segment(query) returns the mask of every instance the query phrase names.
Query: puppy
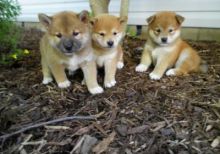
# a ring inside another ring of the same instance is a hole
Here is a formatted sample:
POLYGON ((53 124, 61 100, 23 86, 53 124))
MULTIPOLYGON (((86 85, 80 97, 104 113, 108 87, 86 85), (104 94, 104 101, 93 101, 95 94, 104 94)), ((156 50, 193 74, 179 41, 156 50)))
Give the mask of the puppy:
POLYGON ((103 65, 105 70, 104 85, 105 87, 109 88, 115 85, 116 83, 115 76, 117 68, 119 69, 123 68, 124 65, 123 60, 123 54, 122 49, 120 43, 124 35, 123 28, 123 24, 127 22, 127 17, 116 17, 112 15, 106 14, 102 14, 90 20, 90 22, 92 26, 92 47, 93 47, 96 58, 96 62, 99 67, 103 67, 103 65))
POLYGON ((44 26, 46 33, 42 38, 40 42, 41 60, 43 76, 43 84, 47 84, 53 80, 52 76, 54 77, 57 83, 60 88, 65 88, 70 86, 70 82, 67 78, 65 72, 65 68, 71 71, 75 71, 76 69, 81 68, 84 74, 85 81, 88 89, 92 94, 102 93, 103 89, 98 85, 96 77, 96 65, 95 63, 91 45, 91 39, 89 27, 89 17, 87 11, 82 11, 81 13, 77 14, 73 12, 66 12, 61 12, 51 17, 44 14, 40 14, 38 15, 40 23, 44 26))
POLYGON ((208 67, 204 64, 202 64, 202 61, 197 52, 184 41, 180 37, 180 33, 181 25, 185 18, 172 12, 164 11, 155 14, 147 19, 148 25, 148 40, 144 48, 142 55, 140 64, 136 68, 136 72, 143 72, 147 70, 149 66, 153 63, 155 67, 153 71, 149 75, 151 79, 155 80, 159 80, 163 75, 166 70, 166 76, 174 76, 187 74, 191 72, 195 72, 200 71, 206 72, 208 67))

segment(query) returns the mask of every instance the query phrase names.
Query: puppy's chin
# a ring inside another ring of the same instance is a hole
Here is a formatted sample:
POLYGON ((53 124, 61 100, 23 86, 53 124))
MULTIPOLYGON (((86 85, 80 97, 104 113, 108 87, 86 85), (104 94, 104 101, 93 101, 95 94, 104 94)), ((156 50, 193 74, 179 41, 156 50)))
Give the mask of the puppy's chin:
POLYGON ((57 46, 56 49, 66 56, 71 56, 79 50, 73 50, 69 51, 65 49, 62 47, 57 46))
POLYGON ((68 56, 72 56, 74 53, 73 52, 71 53, 64 52, 63 51, 64 55, 68 56))
POLYGON ((163 42, 157 44, 160 46, 165 47, 170 45, 172 43, 161 43, 163 42))

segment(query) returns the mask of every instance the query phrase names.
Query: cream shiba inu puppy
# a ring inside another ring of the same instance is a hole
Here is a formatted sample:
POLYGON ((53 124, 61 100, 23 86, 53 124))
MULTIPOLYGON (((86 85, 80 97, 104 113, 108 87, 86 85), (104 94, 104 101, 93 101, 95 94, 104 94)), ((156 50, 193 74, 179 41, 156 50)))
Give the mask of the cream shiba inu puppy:
POLYGON ((104 85, 105 87, 109 88, 115 85, 116 83, 115 76, 117 68, 120 69, 124 66, 123 59, 123 54, 122 49, 120 43, 124 35, 123 30, 123 24, 127 21, 127 17, 116 17, 112 15, 106 14, 102 14, 90 20, 91 26, 92 24, 92 47, 93 47, 96 58, 96 62, 99 67, 103 67, 103 65, 105 70, 104 85))
POLYGON ((162 77, 165 72, 167 76, 174 76, 187 74, 191 72, 201 71, 206 72, 208 67, 204 64, 202 64, 202 61, 197 52, 184 41, 180 37, 181 25, 185 18, 172 12, 167 11, 163 11, 155 14, 147 19, 148 25, 148 39, 143 51, 140 64, 136 68, 136 72, 143 72, 147 70, 149 66, 153 63, 155 67, 153 71, 149 74, 151 79, 158 80, 162 77))
POLYGON ((54 76, 57 83, 60 88, 65 88, 70 86, 70 82, 67 78, 65 73, 65 69, 72 71, 81 68, 84 74, 85 82, 89 91, 93 94, 102 93, 103 89, 98 85, 96 77, 96 65, 95 63, 91 45, 91 40, 89 28, 89 17, 87 11, 83 11, 78 14, 73 12, 65 11, 66 12, 61 12, 51 17, 44 14, 40 14, 38 15, 40 23, 43 25, 46 31, 40 42, 41 60, 43 76, 43 84, 47 84, 52 81, 54 76))

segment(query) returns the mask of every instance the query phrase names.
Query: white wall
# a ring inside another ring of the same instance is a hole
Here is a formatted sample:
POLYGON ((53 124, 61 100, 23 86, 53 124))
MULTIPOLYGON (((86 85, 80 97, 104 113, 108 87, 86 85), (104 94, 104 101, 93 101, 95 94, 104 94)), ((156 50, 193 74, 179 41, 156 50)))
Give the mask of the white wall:
MULTIPOLYGON (((145 19, 156 12, 156 11, 167 10, 175 11, 185 17, 186 19, 183 26, 188 27, 201 27, 220 28, 220 0, 130 0, 129 12, 128 19, 129 17, 128 24, 133 25, 146 25, 145 19)), ((37 13, 45 13, 49 15, 52 15, 57 12, 65 10, 71 10, 75 12, 79 12, 82 10, 90 10, 89 4, 88 0, 18 0, 21 6, 22 10, 22 14, 18 17, 18 21, 33 22, 38 22, 37 13)), ((111 14, 119 15, 120 6, 120 0, 111 0, 109 9, 111 14)))

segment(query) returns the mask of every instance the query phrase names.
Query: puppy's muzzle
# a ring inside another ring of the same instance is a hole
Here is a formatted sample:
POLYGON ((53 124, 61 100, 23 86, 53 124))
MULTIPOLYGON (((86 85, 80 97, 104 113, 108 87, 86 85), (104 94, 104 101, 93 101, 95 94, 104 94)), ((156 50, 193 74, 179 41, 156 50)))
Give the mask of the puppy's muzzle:
POLYGON ((114 44, 114 42, 112 41, 108 41, 107 44, 110 49, 114 44))
POLYGON ((78 52, 76 51, 80 50, 81 46, 81 42, 73 38, 63 38, 58 45, 58 47, 60 50, 61 51, 65 54, 72 54, 74 52, 78 52))
POLYGON ((72 40, 66 40, 68 41, 64 41, 63 45, 64 47, 67 51, 71 51, 73 47, 73 43, 72 40))
POLYGON ((161 40, 162 43, 167 43, 167 39, 168 41, 167 37, 162 37, 161 40))

